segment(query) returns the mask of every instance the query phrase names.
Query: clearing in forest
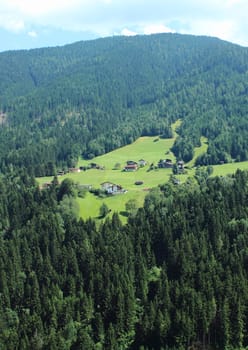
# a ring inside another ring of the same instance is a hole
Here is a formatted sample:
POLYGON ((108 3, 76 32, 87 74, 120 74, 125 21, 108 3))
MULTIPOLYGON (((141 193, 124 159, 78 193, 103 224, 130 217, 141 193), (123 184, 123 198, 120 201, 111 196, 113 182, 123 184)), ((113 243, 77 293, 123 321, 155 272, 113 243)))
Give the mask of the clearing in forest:
MULTIPOLYGON (((121 186, 126 192, 101 198, 89 192, 87 192, 84 198, 77 198, 80 205, 80 216, 85 219, 90 217, 99 218, 99 210, 103 202, 108 206, 110 213, 119 212, 121 219, 125 222, 127 218, 126 213, 126 203, 131 199, 135 199, 138 207, 142 206, 146 195, 150 189, 164 183, 168 182, 173 173, 171 168, 157 168, 160 159, 169 159, 175 164, 176 158, 170 150, 177 136, 176 129, 180 124, 180 120, 172 125, 174 137, 169 139, 162 139, 158 137, 140 137, 133 143, 92 159, 88 160, 81 159, 78 164, 78 167, 86 167, 87 170, 74 173, 68 173, 59 177, 60 182, 66 178, 70 178, 80 185, 89 185, 95 189, 101 189, 101 184, 106 183, 110 183, 121 186), (128 161, 139 164, 138 170, 132 171, 123 171, 128 161), (89 164, 99 165, 99 169, 95 168, 88 169, 89 164), (145 162, 140 165, 141 160, 145 162)), ((179 175, 180 182, 184 182, 189 176, 194 176, 195 170, 193 168, 195 159, 207 150, 207 138, 201 137, 201 147, 195 148, 194 156, 192 160, 186 164, 186 174, 179 175)), ((238 169, 244 170, 248 168, 248 162, 240 162, 213 166, 213 172, 212 176, 223 175, 233 173, 238 169)), ((37 180, 41 184, 51 181, 53 177, 44 177, 37 180)))

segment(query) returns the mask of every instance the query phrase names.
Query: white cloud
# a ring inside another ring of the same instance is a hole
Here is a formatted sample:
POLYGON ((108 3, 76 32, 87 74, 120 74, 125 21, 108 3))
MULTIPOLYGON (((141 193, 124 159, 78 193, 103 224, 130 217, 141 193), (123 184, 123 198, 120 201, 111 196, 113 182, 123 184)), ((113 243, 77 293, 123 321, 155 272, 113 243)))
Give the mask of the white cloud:
MULTIPOLYGON (((26 0, 9 0, 5 6, 10 12, 18 14, 27 18, 36 18, 53 13, 60 13, 72 8, 78 3, 80 3, 80 0, 72 0, 68 1, 64 0, 26 0)), ((1 6, 5 0, 1 0, 1 6)))
POLYGON ((134 36, 138 34, 139 33, 130 30, 126 28, 125 28, 121 31, 121 35, 126 36, 134 36))
POLYGON ((37 32, 35 31, 29 31, 28 33, 28 37, 29 36, 33 38, 36 38, 37 36, 37 32))
POLYGON ((0 14, 0 27, 1 27, 11 32, 17 33, 23 30, 25 27, 24 21, 22 19, 15 17, 17 16, 12 16, 4 14, 0 14))
POLYGON ((176 31, 162 24, 150 24, 152 25, 145 26, 143 30, 144 34, 149 35, 149 34, 164 33, 174 32, 176 31))
POLYGON ((195 34, 202 34, 214 36, 227 40, 248 45, 248 23, 247 19, 248 7, 248 0, 155 0, 151 1, 143 0, 24 0, 0 0, 0 27, 13 32, 19 32, 25 30, 31 32, 39 27, 45 27, 52 31, 53 29, 73 32, 88 32, 95 33, 99 36, 105 36, 120 33, 124 35, 146 34, 168 32, 176 32, 195 34))

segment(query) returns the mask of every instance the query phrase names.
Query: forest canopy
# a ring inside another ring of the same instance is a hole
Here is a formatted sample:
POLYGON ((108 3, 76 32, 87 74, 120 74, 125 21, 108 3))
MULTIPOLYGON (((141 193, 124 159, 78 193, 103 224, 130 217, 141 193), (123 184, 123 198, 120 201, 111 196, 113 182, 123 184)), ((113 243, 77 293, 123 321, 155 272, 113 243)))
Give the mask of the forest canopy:
POLYGON ((201 136, 207 137, 209 142, 207 152, 197 159, 197 164, 216 164, 233 160, 238 161, 248 160, 247 129, 247 99, 248 49, 215 38, 170 34, 130 37, 116 37, 76 43, 62 47, 40 49, 25 51, 8 51, 0 54, 1 79, 0 84, 0 141, 3 146, 0 151, 0 166, 3 171, 11 166, 18 167, 24 166, 37 176, 55 174, 57 169, 75 165, 79 157, 91 158, 130 143, 142 135, 160 135, 164 137, 172 137, 171 124, 178 119, 182 120, 178 138, 172 150, 178 158, 187 161, 193 157, 193 148, 199 145, 201 136))
POLYGON ((24 172, 17 174, 13 173, 0 179, 0 221, 1 231, 0 246, 0 347, 7 350, 18 349, 107 349, 151 350, 196 348, 236 349, 248 346, 248 278, 247 274, 248 252, 248 173, 239 171, 235 175, 219 178, 198 177, 178 186, 168 183, 153 190, 147 195, 144 207, 131 216, 127 224, 122 225, 116 213, 98 227, 91 219, 84 222, 69 214, 62 201, 69 196, 73 201, 73 195, 63 189, 70 189, 70 182, 60 186, 54 181, 51 187, 41 191, 34 180, 24 172))
POLYGON ((44 350, 183 350, 210 349, 220 350, 243 349, 248 347, 248 174, 239 170, 233 175, 212 177, 213 163, 248 160, 247 78, 248 70, 248 49, 214 38, 187 36, 175 34, 162 34, 149 36, 116 37, 76 43, 62 47, 0 53, 0 308, 0 349, 13 350, 39 349, 44 350), (47 187, 40 188, 34 177, 54 174, 76 165, 79 157, 91 158, 132 142, 140 136, 145 135, 167 138, 172 136, 171 124, 179 120, 176 138, 172 150, 179 160, 186 162, 192 159, 194 150, 203 136, 208 140, 207 151, 196 159, 197 168, 193 177, 181 182, 170 181, 148 191, 143 207, 139 209, 136 201, 127 201, 127 223, 123 225, 116 211, 110 215, 108 205, 102 204, 99 221, 91 219, 85 221, 80 218, 77 197, 79 190, 71 179, 64 179, 60 184, 56 175, 47 187))

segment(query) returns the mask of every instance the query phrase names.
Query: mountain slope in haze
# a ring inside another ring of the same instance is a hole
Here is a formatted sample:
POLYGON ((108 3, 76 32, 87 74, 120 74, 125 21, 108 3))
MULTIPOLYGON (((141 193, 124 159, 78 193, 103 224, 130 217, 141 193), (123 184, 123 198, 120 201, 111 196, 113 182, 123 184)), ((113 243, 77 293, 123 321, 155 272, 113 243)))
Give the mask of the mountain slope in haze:
POLYGON ((4 118, 0 131, 0 142, 5 145, 0 152, 1 169, 8 168, 11 164, 15 166, 25 166, 36 175, 53 174, 56 167, 70 166, 75 164, 80 155, 90 158, 131 142, 141 135, 160 135, 166 137, 171 136, 170 123, 180 118, 182 122, 173 150, 177 157, 186 160, 192 159, 194 146, 199 145, 201 135, 208 137, 209 144, 207 153, 197 160, 197 164, 215 164, 220 161, 241 160, 248 160, 248 123, 247 119, 248 63, 248 49, 213 38, 189 36, 174 34, 160 34, 150 36, 116 37, 77 43, 60 47, 23 51, 11 51, 0 54, 0 68, 2 73, 0 83, 0 110, 4 118))

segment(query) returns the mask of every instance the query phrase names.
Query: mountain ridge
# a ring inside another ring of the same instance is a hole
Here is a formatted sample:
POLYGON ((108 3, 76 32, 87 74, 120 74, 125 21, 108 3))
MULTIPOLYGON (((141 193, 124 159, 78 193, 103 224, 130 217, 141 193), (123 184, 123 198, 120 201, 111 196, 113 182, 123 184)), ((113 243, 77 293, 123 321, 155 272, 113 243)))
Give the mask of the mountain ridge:
MULTIPOLYGON (((50 59, 50 63, 52 67, 58 66, 57 70, 60 71, 63 67, 63 58, 65 57, 59 57, 62 51, 66 56, 69 56, 69 62, 75 62, 71 65, 67 64, 70 68, 79 63, 82 59, 78 54, 78 50, 86 51, 89 59, 96 58, 97 54, 101 53, 110 49, 117 49, 118 45, 133 45, 137 44, 142 40, 148 42, 152 39, 157 39, 168 38, 168 45, 170 45, 170 41, 180 45, 184 44, 184 48, 188 40, 195 40, 204 45, 204 42, 211 45, 235 47, 242 50, 246 50, 247 48, 213 37, 205 36, 185 35, 173 33, 169 33, 165 34, 154 34, 149 36, 145 35, 138 35, 134 37, 129 37, 117 36, 84 41, 80 41, 62 46, 49 47, 25 50, 7 51, 0 53, 0 65, 4 64, 4 58, 7 56, 9 66, 14 65, 19 65, 20 69, 20 62, 23 63, 23 67, 30 75, 32 81, 33 81, 31 68, 35 69, 35 65, 40 65, 43 63, 42 59, 50 59), (53 62, 56 58, 60 58, 54 65, 53 62), (15 54, 19 56, 15 62, 14 58, 15 54), (21 62, 24 57, 25 62, 21 62), (62 62, 59 66, 60 60, 62 62)), ((127 49, 125 46, 120 49, 127 49)), ((39 77, 35 77, 35 80, 39 79, 39 77)), ((15 79, 18 78, 15 73, 15 79)), ((41 74, 45 74, 42 70, 41 74)), ((49 75, 51 72, 49 69, 49 75)))
MULTIPOLYGON (((170 124, 180 117, 183 121, 174 150, 177 156, 186 160, 192 158, 193 148, 198 145, 201 135, 206 136, 210 141, 207 155, 199 160, 199 164, 215 164, 222 160, 227 161, 231 159, 246 160, 248 156, 248 151, 243 141, 246 137, 246 100, 248 63, 248 49, 214 38, 169 33, 146 36, 124 37, 113 37, 80 42, 59 47, 0 53, 0 68, 3 73, 0 82, 0 110, 8 116, 8 125, 20 134, 21 145, 10 146, 12 154, 4 152, 0 155, 1 163, 18 165, 26 156, 33 168, 35 156, 40 158, 43 169, 35 170, 35 174, 48 174, 47 165, 50 161, 57 167, 73 165, 80 155, 90 158, 131 142, 141 135, 162 135, 169 136, 171 132, 170 124), (30 141, 37 154, 30 159, 30 141), (239 147, 235 149, 234 142, 241 132, 239 147), (41 150, 43 142, 49 150, 41 150), (68 145, 64 144, 65 136, 68 140, 68 145), (229 135, 223 136, 224 130, 229 135), (226 145, 225 138, 230 139, 226 145), (239 125, 245 125, 241 130, 239 125)), ((5 137, 0 135, 0 140, 5 137)))

